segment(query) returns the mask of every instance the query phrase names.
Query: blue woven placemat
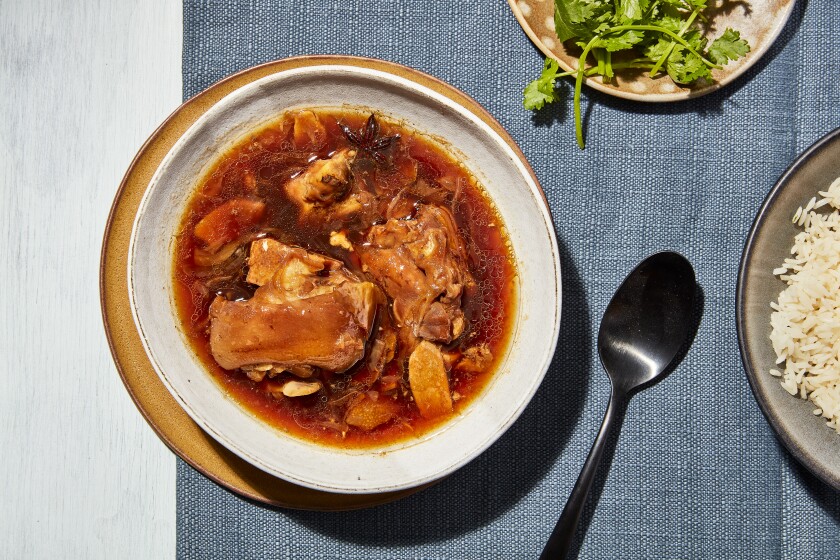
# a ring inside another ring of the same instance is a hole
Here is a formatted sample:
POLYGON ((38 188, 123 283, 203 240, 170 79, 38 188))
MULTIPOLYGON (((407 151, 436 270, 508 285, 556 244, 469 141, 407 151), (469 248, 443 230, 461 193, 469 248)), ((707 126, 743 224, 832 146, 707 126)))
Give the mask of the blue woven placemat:
POLYGON ((589 147, 582 153, 574 143, 569 104, 561 103, 537 117, 521 109, 521 88, 540 71, 542 60, 502 0, 476 2, 359 0, 253 1, 184 1, 184 94, 187 98, 230 73, 264 62, 293 55, 331 53, 370 56, 399 62, 437 76, 473 96, 509 130, 537 172, 554 213, 563 262, 564 304, 559 348, 546 380, 520 421, 486 453, 437 486, 390 505, 352 513, 286 512, 254 506, 223 490, 179 461, 177 495, 178 559, 305 558, 435 558, 472 559, 536 557, 563 506, 600 424, 610 390, 594 350, 599 318, 620 280, 644 256, 661 249, 677 249, 694 262, 705 297, 705 316, 693 348, 677 371, 631 403, 608 475, 596 483, 597 508, 584 512, 586 531, 578 551, 581 558, 696 558, 795 559, 840 557, 840 496, 805 471, 779 446, 751 394, 739 359, 735 330, 735 284, 740 253, 754 214, 771 186, 799 151, 840 124, 840 14, 836 0, 800 0, 790 21, 774 47, 752 70, 722 91, 690 102, 661 105, 633 103, 590 92, 589 147))

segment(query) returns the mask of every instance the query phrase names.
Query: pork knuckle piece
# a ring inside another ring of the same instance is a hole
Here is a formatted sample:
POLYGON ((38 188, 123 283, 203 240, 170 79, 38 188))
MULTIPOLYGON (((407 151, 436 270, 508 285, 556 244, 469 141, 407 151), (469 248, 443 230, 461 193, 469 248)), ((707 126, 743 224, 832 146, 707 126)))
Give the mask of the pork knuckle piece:
POLYGON ((356 154, 355 150, 344 149, 335 153, 328 159, 318 159, 313 162, 303 171, 288 181, 285 186, 286 192, 291 199, 306 207, 311 206, 327 206, 343 198, 347 192, 350 180, 350 166, 356 154))
POLYGON ((213 356, 223 368, 232 369, 258 364, 273 364, 275 368, 291 369, 312 366, 331 371, 344 371, 362 358, 378 305, 384 298, 375 284, 359 281, 337 261, 269 239, 261 239, 252 243, 248 281, 259 286, 251 299, 243 301, 230 301, 218 296, 210 306, 210 345, 213 356))
POLYGON ((243 230, 259 222, 264 217, 266 205, 261 201, 242 198, 227 201, 204 216, 196 225, 194 229, 194 236, 201 246, 201 250, 211 254, 220 250, 224 245, 237 239, 243 230))
POLYGON ((393 300, 392 312, 402 330, 403 338, 412 349, 419 338, 447 344, 462 334, 465 328, 465 320, 461 305, 461 299, 465 289, 475 283, 467 268, 464 244, 450 212, 445 208, 425 205, 421 207, 413 219, 390 219, 386 223, 370 228, 365 243, 356 246, 364 266, 393 300))
POLYGON ((327 159, 316 159, 303 171, 289 180, 284 187, 286 194, 301 209, 301 220, 339 220, 346 219, 357 214, 372 203, 371 194, 354 186, 350 167, 355 159, 357 152, 351 149, 343 149, 334 153, 327 159))

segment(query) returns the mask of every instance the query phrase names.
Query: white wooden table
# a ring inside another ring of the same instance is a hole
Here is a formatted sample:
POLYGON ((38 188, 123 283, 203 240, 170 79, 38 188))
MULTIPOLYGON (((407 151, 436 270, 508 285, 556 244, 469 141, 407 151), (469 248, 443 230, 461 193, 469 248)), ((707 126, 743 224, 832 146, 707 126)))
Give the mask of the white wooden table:
POLYGON ((181 101, 182 3, 177 0, 0 0, 0 358, 0 559, 89 559, 170 558, 175 556, 175 460, 134 407, 117 374, 108 349, 101 320, 98 287, 99 252, 107 214, 121 177, 143 141, 181 101))

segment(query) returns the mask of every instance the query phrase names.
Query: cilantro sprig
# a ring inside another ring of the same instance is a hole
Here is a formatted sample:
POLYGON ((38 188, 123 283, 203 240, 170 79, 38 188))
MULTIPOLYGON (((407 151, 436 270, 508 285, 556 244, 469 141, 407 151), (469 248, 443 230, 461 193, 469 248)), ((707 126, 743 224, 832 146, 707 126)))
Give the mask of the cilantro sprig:
POLYGON ((580 100, 584 77, 599 76, 606 82, 610 82, 617 72, 627 69, 646 70, 651 78, 665 74, 678 85, 688 86, 701 79, 712 80, 711 71, 747 54, 751 48, 738 32, 728 27, 722 35, 709 44, 698 21, 706 21, 703 14, 707 7, 707 0, 555 0, 555 28, 558 38, 564 42, 572 42, 582 50, 576 70, 563 71, 556 60, 547 57, 540 77, 528 84, 524 90, 523 103, 526 109, 537 110, 561 98, 555 88, 558 79, 574 76, 575 82, 573 101, 577 144, 583 149, 586 145, 583 137, 580 100), (614 60, 614 52, 625 55, 614 60))

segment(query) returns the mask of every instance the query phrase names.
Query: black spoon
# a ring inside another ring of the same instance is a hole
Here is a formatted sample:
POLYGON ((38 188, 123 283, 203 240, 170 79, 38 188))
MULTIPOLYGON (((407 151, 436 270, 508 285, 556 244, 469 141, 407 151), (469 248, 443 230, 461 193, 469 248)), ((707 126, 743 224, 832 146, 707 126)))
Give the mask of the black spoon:
POLYGON ((650 384, 663 375, 693 334, 695 321, 693 315, 696 280, 692 266, 683 256, 673 252, 661 252, 648 257, 627 276, 608 305, 601 323, 598 339, 599 356, 611 382, 611 396, 601 428, 567 503, 540 557, 541 560, 561 559, 566 557, 610 432, 626 403, 636 390, 650 384))

